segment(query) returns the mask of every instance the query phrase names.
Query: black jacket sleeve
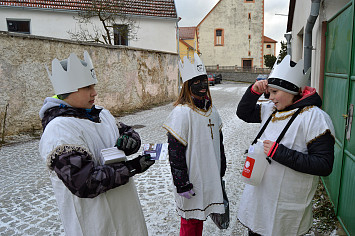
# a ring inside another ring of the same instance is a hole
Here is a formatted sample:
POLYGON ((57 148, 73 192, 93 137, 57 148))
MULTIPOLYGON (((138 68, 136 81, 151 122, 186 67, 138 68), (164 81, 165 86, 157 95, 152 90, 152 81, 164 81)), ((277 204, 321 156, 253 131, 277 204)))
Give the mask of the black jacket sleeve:
POLYGON ((307 145, 308 154, 304 154, 300 152, 287 148, 283 145, 279 144, 272 159, 294 170, 304 173, 320 176, 328 176, 332 171, 334 159, 334 145, 335 141, 331 133, 327 131, 324 135, 322 135, 317 138, 312 142, 307 145))
POLYGON ((226 159, 224 147, 223 142, 223 134, 221 130, 220 133, 220 150, 221 166, 221 172, 220 174, 222 178, 225 174, 226 168, 226 159))
POLYGON ((257 102, 259 98, 261 95, 256 94, 251 91, 251 89, 253 85, 252 85, 250 86, 249 86, 239 103, 237 108, 237 112, 236 113, 239 118, 248 123, 261 123, 261 107, 257 102))
POLYGON ((186 146, 185 146, 177 140, 174 136, 169 133, 167 133, 168 139, 168 147, 169 159, 173 181, 173 182, 177 189, 177 192, 180 193, 188 191, 192 189, 193 187, 189 180, 188 170, 186 160, 186 146))
POLYGON ((125 123, 119 122, 119 126, 118 127, 120 135, 126 135, 132 137, 136 142, 137 140, 138 145, 133 149, 129 150, 124 150, 126 156, 132 155, 132 154, 136 153, 139 149, 141 145, 141 140, 139 134, 130 126, 123 124, 125 123))
POLYGON ((127 183, 130 177, 129 170, 125 165, 124 162, 115 163, 107 165, 103 165, 95 166, 91 156, 88 153, 76 150, 69 149, 62 152, 55 157, 51 162, 50 168, 55 171, 59 179, 61 179, 67 188, 75 195, 81 198, 93 198, 111 189, 127 183))

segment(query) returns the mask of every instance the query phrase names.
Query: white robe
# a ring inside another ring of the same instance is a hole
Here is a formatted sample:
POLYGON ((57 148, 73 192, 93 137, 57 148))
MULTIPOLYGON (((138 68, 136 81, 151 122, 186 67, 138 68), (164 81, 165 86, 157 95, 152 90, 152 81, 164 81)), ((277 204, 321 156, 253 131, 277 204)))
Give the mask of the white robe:
POLYGON ((178 195, 174 187, 174 192, 178 215, 186 219, 193 219, 206 220, 209 214, 214 213, 224 213, 223 199, 220 172, 221 167, 220 146, 220 137, 219 133, 222 127, 222 123, 219 115, 214 106, 211 106, 207 112, 197 108, 194 110, 187 105, 178 105, 173 109, 163 126, 165 129, 184 145, 187 147, 186 154, 186 158, 189 180, 193 185, 193 191, 197 194, 190 199, 187 199, 178 195))
MULTIPOLYGON (((52 170, 50 176, 66 235, 71 236, 100 236, 113 235, 128 236, 147 235, 147 230, 139 199, 133 178, 130 178, 128 183, 101 194, 94 198, 80 198, 72 194, 52 170)), ((75 149, 83 149, 91 153, 94 160, 95 165, 99 165, 100 150, 114 146, 119 134, 114 117, 107 110, 103 109, 100 114, 101 123, 95 123, 89 120, 70 117, 58 117, 52 120, 47 126, 42 136, 39 147, 41 156, 47 161, 50 156, 59 147, 65 145, 70 145, 75 149)))
MULTIPOLYGON (((249 228, 254 232, 266 236, 302 235, 306 233, 312 225, 312 199, 315 193, 319 180, 318 176, 302 173, 280 164, 276 161, 272 161, 271 165, 267 165, 264 176, 260 185, 256 187, 246 184, 239 206, 238 217, 241 223, 249 228)), ((296 118, 291 125, 280 143, 286 147, 307 154, 307 144, 328 130, 334 135, 334 128, 329 115, 319 108, 315 106, 311 106, 305 108, 296 118)), ((278 137, 292 115, 297 109, 284 112, 277 112, 262 135, 260 139, 275 141, 278 137)), ((270 103, 263 103, 261 111, 262 127, 272 112, 274 104, 270 103)))

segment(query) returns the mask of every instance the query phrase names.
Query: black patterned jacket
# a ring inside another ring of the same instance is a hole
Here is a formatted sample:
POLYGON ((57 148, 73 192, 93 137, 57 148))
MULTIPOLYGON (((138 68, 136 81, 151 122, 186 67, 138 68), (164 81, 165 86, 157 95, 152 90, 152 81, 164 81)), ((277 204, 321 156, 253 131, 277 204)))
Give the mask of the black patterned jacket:
MULTIPOLYGON (((95 166, 93 159, 86 151, 74 150, 70 148, 65 148, 57 155, 51 159, 50 167, 57 175, 71 192, 75 195, 82 198, 94 198, 100 194, 118 186, 126 184, 129 180, 130 175, 128 169, 124 163, 116 163, 105 165, 101 165, 95 166)), ((101 109, 96 109, 93 105, 93 109, 86 109, 76 108, 60 105, 62 106, 55 106, 47 110, 44 114, 42 121, 43 131, 50 121, 59 116, 70 117, 75 117, 79 119, 87 119, 97 123, 100 122, 100 115, 101 109)), ((128 155, 135 153, 139 150, 141 143, 140 136, 130 127, 120 122, 119 133, 132 136, 139 144, 134 150, 128 150, 124 153, 128 155)))

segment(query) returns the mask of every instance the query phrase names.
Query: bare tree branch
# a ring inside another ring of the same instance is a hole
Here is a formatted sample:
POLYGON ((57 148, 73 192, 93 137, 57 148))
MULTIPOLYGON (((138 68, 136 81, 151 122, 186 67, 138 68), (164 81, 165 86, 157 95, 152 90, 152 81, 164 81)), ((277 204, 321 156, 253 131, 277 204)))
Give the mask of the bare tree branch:
POLYGON ((130 15, 126 14, 127 9, 130 7, 128 2, 121 0, 115 0, 111 1, 107 0, 93 0, 88 2, 87 6, 78 12, 78 16, 74 18, 79 26, 79 29, 72 31, 67 31, 72 40, 92 42, 115 45, 114 38, 115 33, 118 37, 123 37, 125 41, 138 39, 136 38, 138 27, 130 15), (101 24, 101 28, 94 23, 96 18, 101 24))

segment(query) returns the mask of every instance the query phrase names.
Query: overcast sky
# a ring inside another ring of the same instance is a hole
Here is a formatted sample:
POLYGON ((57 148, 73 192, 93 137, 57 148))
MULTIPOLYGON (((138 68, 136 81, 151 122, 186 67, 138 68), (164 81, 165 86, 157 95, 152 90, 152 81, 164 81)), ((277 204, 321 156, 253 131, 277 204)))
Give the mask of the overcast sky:
MULTIPOLYGON (((288 14, 289 0, 264 0, 264 35, 278 41, 277 46, 276 52, 278 55, 280 48, 280 41, 286 41, 284 35, 286 31, 287 23, 287 16, 282 16, 288 14), (280 15, 274 15, 276 14, 282 14, 280 15)), ((197 26, 201 21, 216 4, 220 0, 175 0, 178 16, 182 18, 179 23, 179 27, 192 26, 197 26)))

